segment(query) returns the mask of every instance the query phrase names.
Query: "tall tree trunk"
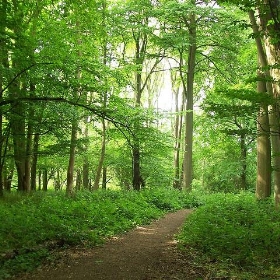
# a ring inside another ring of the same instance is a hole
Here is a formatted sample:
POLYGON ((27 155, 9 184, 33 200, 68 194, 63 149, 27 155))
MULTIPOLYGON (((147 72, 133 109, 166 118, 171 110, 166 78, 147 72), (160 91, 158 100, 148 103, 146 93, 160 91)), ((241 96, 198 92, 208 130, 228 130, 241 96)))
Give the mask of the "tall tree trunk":
POLYGON ((76 173, 76 188, 75 186, 76 191, 80 191, 81 190, 82 182, 82 175, 80 169, 78 169, 76 173))
POLYGON ((42 170, 39 170, 38 175, 38 190, 41 191, 42 189, 42 170))
POLYGON ((265 11, 259 11, 261 16, 260 17, 261 27, 264 34, 264 43, 268 66, 266 71, 271 88, 270 89, 272 95, 274 99, 274 104, 270 107, 269 116, 271 134, 272 156, 272 168, 274 180, 273 179, 274 186, 275 200, 275 204, 278 209, 280 206, 280 112, 279 108, 280 104, 279 100, 280 94, 280 87, 279 83, 280 79, 280 71, 279 67, 280 61, 280 17, 279 15, 280 11, 280 7, 278 1, 264 0, 265 11))
POLYGON ((72 122, 71 133, 70 148, 69 155, 69 159, 67 173, 67 179, 66 194, 70 196, 73 194, 74 182, 74 172, 75 158, 75 154, 77 138, 78 125, 77 120, 73 120, 72 122))
MULTIPOLYGON (((261 89, 272 97, 272 95, 275 99, 275 104, 272 109, 269 115, 269 119, 271 131, 273 132, 271 136, 271 143, 273 159, 274 177, 274 182, 276 205, 280 204, 279 203, 280 197, 280 155, 279 151, 280 143, 279 133, 280 133, 279 127, 278 102, 278 95, 277 90, 271 82, 271 73, 269 70, 269 64, 272 63, 273 57, 270 53, 272 45, 269 42, 268 38, 265 39, 265 43, 266 47, 264 49, 261 39, 260 35, 260 30, 267 31, 267 25, 268 21, 267 16, 267 12, 263 13, 264 11, 259 11, 259 26, 258 24, 253 10, 249 11, 249 16, 254 34, 258 52, 259 63, 262 68, 263 74, 261 74, 261 79, 267 80, 265 85, 258 85, 261 89), (270 61, 268 63, 268 57, 270 61)), ((271 162, 267 162, 268 166, 265 168, 268 173, 266 177, 268 181, 267 184, 271 184, 271 162)), ((257 183, 257 189, 260 181, 259 177, 263 177, 258 174, 257 183)), ((265 194, 270 195, 270 191, 266 190, 265 194)), ((260 193, 260 196, 256 190, 257 197, 262 197, 260 193)), ((266 188, 271 190, 271 185, 266 188)), ((267 157, 271 157, 271 150, 270 153, 267 157)), ((265 82, 259 81, 259 84, 262 83, 263 84, 265 82)), ((258 149, 258 151, 262 152, 262 149, 258 149)), ((258 154, 258 158, 263 156, 259 155, 258 154)), ((267 153, 271 148, 267 149, 267 153)), ((263 110, 261 107, 261 111, 263 110)), ((259 188, 261 189, 261 185, 259 188)))
POLYGON ((54 181, 55 190, 57 191, 61 190, 61 183, 60 172, 59 168, 58 168, 55 173, 56 173, 55 176, 55 183, 54 181))
POLYGON ((139 145, 138 145, 135 143, 132 150, 133 162, 133 189, 139 191, 141 188, 141 180, 140 163, 140 150, 139 145))
MULTIPOLYGON (((145 53, 146 51, 147 37, 144 35, 142 41, 139 35, 134 37, 136 46, 136 52, 135 57, 137 69, 135 75, 136 86, 135 95, 135 107, 140 109, 141 104, 142 90, 143 92, 142 83, 142 72, 145 53)), ((141 185, 142 179, 140 165, 140 141, 137 135, 133 136, 132 149, 132 171, 133 173, 132 178, 133 190, 141 190, 141 185)), ((135 133, 139 133, 140 124, 140 120, 136 119, 134 126, 135 133)))
POLYGON ((270 125, 270 131, 271 135, 270 136, 271 140, 272 152, 272 169, 274 177, 273 183, 274 183, 275 204, 276 208, 280 208, 280 142, 279 115, 279 109, 278 104, 274 104, 274 105, 270 107, 269 117, 270 125))
MULTIPOLYGON (((183 173, 183 189, 187 191, 191 191, 192 186, 193 174, 193 164, 192 160, 193 152, 193 90, 195 69, 196 51, 196 24, 195 15, 193 12, 190 16, 189 33, 189 38, 190 42, 188 58, 187 85, 186 98, 187 102, 186 107, 186 112, 185 135, 185 148, 184 152, 183 173)), ((195 5, 195 0, 193 4, 195 5)))
MULTIPOLYGON (((72 120, 71 129, 70 149, 69 154, 69 158, 67 172, 67 180, 66 191, 66 195, 70 196, 73 194, 74 188, 74 176, 75 158, 77 141, 78 133, 78 122, 77 117, 78 116, 74 115, 72 120)), ((80 48, 82 43, 80 29, 80 22, 78 19, 76 22, 76 33, 77 37, 76 40, 76 44, 78 49, 77 54, 79 58, 82 58, 82 52, 80 48)), ((81 79, 82 75, 80 65, 77 65, 76 73, 76 77, 78 81, 81 79)), ((76 96, 78 99, 81 92, 81 91, 80 87, 77 88, 76 96)))
MULTIPOLYGON (((11 104, 11 111, 10 121, 14 147, 14 158, 17 171, 18 183, 18 190, 23 191, 30 191, 30 164, 31 156, 29 153, 31 149, 31 143, 32 134, 29 139, 26 130, 26 125, 29 126, 28 112, 28 106, 22 102, 16 102, 15 104, 11 104)), ((14 46, 17 51, 11 53, 10 64, 14 71, 14 73, 18 73, 25 67, 34 62, 33 53, 34 55, 34 46, 31 41, 35 36, 33 36, 36 28, 36 20, 33 20, 38 16, 39 8, 32 16, 32 20, 29 21, 27 26, 24 20, 24 16, 25 16, 19 1, 13 1, 13 14, 15 22, 13 25, 14 38, 15 38, 14 46), (29 36, 30 41, 25 39, 29 36), (26 34, 30 31, 30 34, 26 34)), ((35 88, 32 84, 28 90, 29 81, 28 78, 22 75, 17 77, 9 87, 9 98, 15 100, 21 97, 27 97, 28 92, 32 93, 35 89, 35 88)))
POLYGON ((106 190, 107 186, 107 167, 105 166, 103 166, 102 182, 102 189, 106 190))
POLYGON ((13 139, 14 153, 14 158, 17 172, 18 182, 18 190, 21 191, 25 191, 27 190, 25 173, 25 161, 26 153, 25 146, 26 148, 25 129, 25 124, 24 111, 22 107, 22 104, 18 104, 13 107, 13 115, 10 120, 13 139))
POLYGON ((173 187, 177 189, 181 189, 180 170, 180 155, 182 136, 182 129, 183 117, 182 113, 185 102, 184 94, 182 100, 181 108, 179 108, 179 86, 176 91, 175 93, 174 91, 175 101, 175 111, 176 117, 175 115, 174 134, 175 141, 174 148, 174 176, 173 187))
POLYGON ((101 178, 102 169, 105 157, 106 145, 106 126, 105 121, 106 120, 102 119, 102 138, 101 149, 100 156, 96 173, 95 180, 93 186, 93 190, 97 190, 99 187, 100 178, 101 178))
POLYGON ((38 156, 39 146, 39 140, 40 136, 39 133, 35 133, 34 138, 33 153, 32 151, 33 157, 31 169, 31 189, 32 191, 36 191, 36 187, 37 169, 38 156))
MULTIPOLYGON (((26 124, 26 107, 23 103, 19 101, 12 105, 10 110, 11 114, 9 119, 11 127, 11 132, 13 139, 14 159, 17 172, 18 183, 17 183, 19 191, 26 191, 27 189, 25 171, 26 147, 26 130, 25 132, 26 124)), ((20 78, 18 78, 10 85, 9 92, 9 98, 16 100, 17 98, 25 96, 26 92, 26 84, 24 80, 20 81, 20 78)), ((16 49, 22 49, 22 43, 20 39, 23 35, 22 36, 22 31, 20 26, 16 26, 14 31, 18 39, 15 44, 16 49)), ((20 57, 12 57, 12 66, 15 71, 19 71, 20 63, 20 57)))
MULTIPOLYGON (((100 180, 102 172, 104 160, 105 160, 106 146, 106 125, 105 118, 101 120, 102 127, 102 131, 101 136, 102 136, 101 143, 101 150, 97 169, 95 179, 93 186, 93 190, 97 190, 99 187, 100 180)), ((103 0, 102 5, 102 21, 104 29, 103 32, 102 52, 103 58, 103 63, 105 67, 107 64, 107 54, 108 36, 106 28, 106 16, 107 2, 103 0)), ((104 92, 103 99, 103 106, 105 110, 107 106, 107 92, 104 92)), ((107 79, 105 79, 105 83, 108 84, 107 79)))
POLYGON ((87 116, 84 121, 84 129, 83 133, 82 133, 87 140, 86 141, 83 147, 83 159, 82 176, 82 184, 83 188, 88 190, 89 188, 89 169, 88 150, 88 130, 89 120, 88 116, 87 116))
MULTIPOLYGON (((4 164, 3 149, 4 138, 3 135, 3 121, 2 106, 0 109, 0 196, 3 196, 3 179, 2 177, 4 164)), ((3 35, 2 35, 0 39, 0 64, 3 70, 4 69, 9 66, 8 65, 8 55, 6 47, 6 43, 3 35)), ((6 34, 5 33, 5 28, 7 23, 6 18, 7 20, 7 0, 3 0, 0 9, 0 34, 6 34)), ((4 73, 0 73, 0 100, 1 102, 3 97, 3 93, 2 90, 4 85, 3 82, 4 73)))
MULTIPOLYGON (((26 191, 29 192, 31 191, 31 171, 32 157, 33 147, 32 149, 33 143, 33 127, 32 120, 29 119, 28 127, 27 130, 26 145, 26 149, 25 168, 25 177, 26 191)), ((34 118, 34 115, 33 116, 34 118)))
POLYGON ((82 176, 83 188, 85 189, 89 189, 89 162, 87 158, 87 156, 84 157, 83 166, 82 176))
MULTIPOLYGON (((268 110, 267 105, 263 104, 260 109, 257 120, 258 131, 257 144, 257 172, 256 191, 256 195, 257 199, 263 199, 270 196, 271 192, 271 155, 270 136, 269 138, 270 132, 269 119, 268 114, 268 110)), ((266 86, 264 81, 260 78, 258 82, 258 92, 262 93, 266 93, 266 86)))
POLYGON ((43 168, 43 174, 42 172, 43 178, 43 185, 42 189, 43 191, 47 191, 48 187, 48 171, 46 167, 44 170, 43 168))
POLYGON ((241 188, 242 190, 246 190, 247 188, 247 155, 246 138, 246 134, 244 133, 245 134, 241 134, 240 138, 240 142, 241 158, 241 164, 242 164, 240 180, 241 188))

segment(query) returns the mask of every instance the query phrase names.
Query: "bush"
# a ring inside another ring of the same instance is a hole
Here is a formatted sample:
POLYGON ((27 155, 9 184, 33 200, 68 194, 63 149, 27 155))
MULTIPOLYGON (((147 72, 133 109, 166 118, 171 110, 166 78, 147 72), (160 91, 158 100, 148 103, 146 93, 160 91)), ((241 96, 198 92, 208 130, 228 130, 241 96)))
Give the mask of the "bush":
POLYGON ((228 194, 220 194, 212 195, 208 200, 205 205, 196 210, 187 220, 179 236, 180 244, 197 251, 199 255, 207 257, 210 262, 218 262, 248 270, 258 270, 263 271, 279 264, 280 258, 279 252, 280 250, 280 213, 275 210, 271 201, 257 201, 252 194, 243 193, 238 195, 228 194))
POLYGON ((1 222, 0 231, 0 278, 22 270, 27 270, 39 264, 48 254, 45 249, 51 244, 55 246, 77 245, 90 246, 103 242, 105 237, 124 232, 137 225, 146 223, 163 215, 167 211, 195 205, 195 198, 172 189, 148 189, 140 192, 128 191, 98 191, 93 193, 85 191, 79 192, 72 197, 66 197, 64 192, 50 192, 46 193, 38 192, 28 196, 10 195, 0 203, 0 218, 1 222))

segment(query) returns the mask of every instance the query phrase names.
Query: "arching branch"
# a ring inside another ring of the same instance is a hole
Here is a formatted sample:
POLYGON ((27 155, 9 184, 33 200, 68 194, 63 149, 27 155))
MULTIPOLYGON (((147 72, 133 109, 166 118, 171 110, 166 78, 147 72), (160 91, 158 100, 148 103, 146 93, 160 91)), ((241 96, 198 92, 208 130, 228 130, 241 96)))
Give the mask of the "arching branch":
POLYGON ((16 79, 20 77, 21 75, 29 70, 34 67, 40 65, 49 65, 54 63, 48 62, 43 62, 41 63, 36 63, 32 64, 29 66, 23 69, 12 78, 10 82, 8 82, 8 83, 1 91, 0 89, 0 94, 2 94, 14 83, 16 79))

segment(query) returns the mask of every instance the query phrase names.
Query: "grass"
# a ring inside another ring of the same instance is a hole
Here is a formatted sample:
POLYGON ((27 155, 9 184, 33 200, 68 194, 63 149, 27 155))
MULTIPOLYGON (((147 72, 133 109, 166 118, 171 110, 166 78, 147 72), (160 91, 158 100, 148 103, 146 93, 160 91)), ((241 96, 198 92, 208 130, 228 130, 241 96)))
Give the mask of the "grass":
POLYGON ((204 267, 210 270, 214 279, 246 279, 280 279, 279 263, 280 259, 280 212, 274 209, 273 202, 269 199, 265 201, 256 201, 253 194, 243 193, 238 195, 230 194, 216 194, 208 197, 205 204, 193 213, 186 222, 178 238, 181 248, 187 250, 186 253, 193 252, 197 262, 204 265, 204 267))
POLYGON ((10 194, 0 201, 0 279, 4 279, 18 273, 31 270, 52 257, 51 251, 59 246, 72 246, 76 245, 87 246, 93 246, 101 243, 106 238, 126 231, 138 225, 147 223, 161 216, 168 211, 172 211, 183 208, 191 208, 198 205, 194 197, 172 189, 148 189, 140 192, 108 191, 89 192, 83 191, 70 198, 65 196, 64 192, 38 192, 31 195, 10 194))

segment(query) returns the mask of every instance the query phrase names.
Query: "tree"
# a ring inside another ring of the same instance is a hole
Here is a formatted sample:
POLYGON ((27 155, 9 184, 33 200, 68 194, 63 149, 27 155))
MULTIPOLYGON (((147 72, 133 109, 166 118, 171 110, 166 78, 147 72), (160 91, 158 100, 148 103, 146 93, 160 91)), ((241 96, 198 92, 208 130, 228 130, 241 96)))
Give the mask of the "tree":
MULTIPOLYGON (((120 11, 116 11, 118 15, 123 18, 119 28, 124 30, 120 33, 124 39, 122 43, 123 45, 123 55, 124 59, 123 63, 130 63, 129 67, 133 72, 134 77, 131 80, 130 86, 132 89, 134 97, 134 106, 136 112, 140 112, 142 105, 141 103, 143 94, 147 86, 149 80, 155 69, 162 59, 159 50, 158 52, 151 48, 151 38, 156 27, 152 20, 152 14, 151 12, 154 8, 152 1, 146 0, 140 1, 129 1, 128 5, 125 5, 120 11), (149 51, 156 53, 156 55, 150 54, 149 51), (130 37, 126 36, 129 34, 130 37)), ((141 145, 139 136, 142 126, 141 119, 135 116, 134 118, 132 139, 130 141, 132 153, 132 181, 133 189, 138 190, 145 185, 143 176, 141 174, 141 145)))
POLYGON ((248 151, 256 137, 255 122, 255 118, 258 104, 256 104, 255 91, 249 86, 242 85, 239 89, 237 86, 230 88, 224 87, 209 94, 209 92, 204 101, 202 106, 205 113, 215 121, 216 129, 219 129, 229 137, 234 137, 239 145, 240 149, 239 156, 240 165, 239 180, 238 188, 245 190, 247 189, 247 157, 248 151), (254 100, 252 100, 252 96, 254 96, 254 100))
MULTIPOLYGON (((261 106, 258 122, 260 130, 260 138, 258 142, 258 170, 256 190, 257 197, 261 199, 270 195, 271 184, 271 180, 270 176, 271 172, 271 165, 270 146, 268 136, 271 139, 272 151, 274 162, 274 167, 275 201, 277 208, 279 204, 280 176, 279 168, 280 166, 279 148, 280 142, 278 99, 279 89, 277 82, 279 78, 278 70, 275 66, 279 61, 278 57, 280 36, 279 35, 279 6, 277 1, 268 0, 260 1, 262 0, 254 1, 244 0, 242 1, 233 1, 230 3, 237 5, 242 9, 248 13, 257 48, 259 60, 258 81, 258 90, 274 98, 268 119, 267 114, 268 110, 266 106, 261 106), (270 129, 274 133, 269 133, 270 129), (264 136, 267 139, 264 141, 264 136)), ((223 3, 228 1, 219 1, 223 3)))
MULTIPOLYGON (((7 19, 7 1, 2 1, 0 5, 0 36, 1 34, 0 43, 0 60, 1 58, 0 65, 1 69, 0 78, 0 89, 1 93, 0 95, 0 99, 2 102, 3 94, 2 90, 4 86, 4 79, 5 75, 4 73, 6 69, 7 71, 8 65, 8 52, 6 46, 7 42, 6 41, 5 30, 7 19)), ((3 180, 2 176, 3 172, 4 160, 3 153, 4 145, 3 124, 3 115, 2 108, 0 108, 0 156, 1 160, 0 165, 0 196, 3 196, 3 183, 2 185, 3 180)))
MULTIPOLYGON (((236 19, 227 11, 222 11, 215 8, 212 3, 196 1, 186 2, 188 1, 161 1, 162 5, 158 12, 162 26, 160 35, 157 42, 168 51, 168 58, 174 60, 176 64, 176 70, 181 74, 179 74, 186 103, 184 108, 185 118, 185 127, 184 131, 185 135, 184 151, 183 178, 182 184, 184 189, 191 190, 192 175, 193 137, 193 125, 194 119, 193 110, 195 98, 201 90, 204 90, 206 83, 212 82, 215 78, 215 72, 222 71, 216 66, 218 61, 223 60, 235 52, 239 35, 234 38, 232 36, 234 30, 232 22, 236 19), (224 39, 222 43, 220 39, 222 35, 224 39)), ((224 66, 225 72, 229 71, 229 67, 224 66)))

